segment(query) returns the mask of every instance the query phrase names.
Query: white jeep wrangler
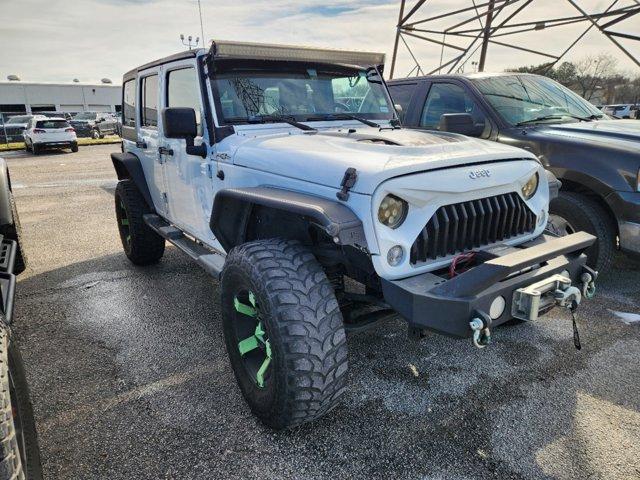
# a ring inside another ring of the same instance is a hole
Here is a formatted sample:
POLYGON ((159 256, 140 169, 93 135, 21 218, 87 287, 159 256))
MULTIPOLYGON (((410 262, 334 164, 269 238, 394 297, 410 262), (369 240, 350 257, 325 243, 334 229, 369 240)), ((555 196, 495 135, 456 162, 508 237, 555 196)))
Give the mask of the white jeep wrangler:
MULTIPOLYGON (((345 388, 347 368, 346 332, 366 328, 381 319, 398 313, 408 321, 410 333, 419 338, 426 329, 472 340, 480 348, 489 342, 490 329, 511 319, 534 320, 557 304, 575 310, 582 297, 593 295, 596 273, 586 267, 584 251, 595 238, 582 232, 560 238, 545 235, 550 194, 560 186, 531 153, 499 144, 436 131, 429 133, 401 129, 382 77, 383 54, 219 41, 208 50, 192 50, 143 65, 123 75, 123 152, 111 155, 119 180, 115 195, 116 216, 125 253, 134 264, 143 265, 159 261, 168 239, 220 282, 223 329, 230 362, 242 392, 254 413, 267 425, 280 429, 316 419, 336 406, 345 388)), ((443 115, 443 122, 461 121, 459 117, 443 115)))

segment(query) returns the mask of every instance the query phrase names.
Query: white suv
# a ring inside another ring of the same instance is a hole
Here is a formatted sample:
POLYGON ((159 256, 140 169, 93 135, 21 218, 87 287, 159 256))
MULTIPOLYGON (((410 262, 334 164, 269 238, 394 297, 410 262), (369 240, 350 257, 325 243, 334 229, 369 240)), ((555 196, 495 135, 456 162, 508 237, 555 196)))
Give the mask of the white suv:
MULTIPOLYGON (((544 234, 550 199, 560 186, 532 153, 501 144, 438 131, 422 132, 400 128, 382 74, 384 54, 231 42, 214 42, 210 50, 190 50, 133 69, 123 76, 123 152, 110 155, 119 180, 115 193, 115 211, 124 252, 135 265, 147 265, 161 260, 168 239, 220 282, 221 326, 231 364, 242 393, 255 414, 271 428, 291 427, 320 417, 336 405, 346 386, 347 346, 345 334, 374 326, 379 319, 399 314, 407 320, 411 334, 419 338, 427 329, 459 337, 471 337, 477 347, 487 346, 492 328, 514 318, 533 321, 557 305, 575 310, 583 297, 592 297, 596 273, 587 267, 584 252, 596 239, 583 231, 559 238, 544 234)), ((446 116, 442 121, 461 124, 472 120, 470 116, 446 116)), ((216 310, 211 311, 211 321, 218 321, 216 310)))
POLYGON ((36 155, 46 148, 70 148, 72 152, 78 152, 78 146, 76 132, 66 119, 62 118, 50 118, 43 116, 34 116, 28 123, 24 132, 25 149, 32 152, 36 155))

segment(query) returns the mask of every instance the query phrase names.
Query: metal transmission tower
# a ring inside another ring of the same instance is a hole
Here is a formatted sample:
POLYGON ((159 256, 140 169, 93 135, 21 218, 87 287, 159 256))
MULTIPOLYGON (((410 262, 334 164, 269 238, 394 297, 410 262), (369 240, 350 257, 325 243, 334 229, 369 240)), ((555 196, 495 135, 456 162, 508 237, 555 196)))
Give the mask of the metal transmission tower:
POLYGON ((532 19, 531 7, 527 12, 527 7, 538 6, 539 0, 468 0, 451 2, 452 6, 456 4, 461 8, 439 11, 428 9, 428 0, 418 0, 411 5, 405 0, 401 2, 390 72, 390 79, 394 76, 400 43, 404 45, 415 64, 407 76, 461 71, 466 63, 480 50, 477 70, 484 71, 489 45, 497 45, 541 56, 549 60, 542 67, 542 71, 552 68, 588 33, 594 29, 599 31, 634 63, 640 68, 640 58, 632 53, 620 43, 620 38, 640 43, 639 28, 633 28, 633 33, 619 31, 625 26, 638 25, 640 21, 640 0, 610 0, 607 8, 590 13, 586 11, 582 0, 558 0, 553 6, 565 3, 571 12, 571 16, 532 19), (565 49, 556 54, 527 48, 534 43, 531 36, 523 43, 521 34, 544 30, 551 36, 555 31, 547 32, 558 27, 578 24, 585 26, 576 37, 558 35, 556 45, 565 45, 565 49), (407 37, 438 45, 440 49, 440 62, 436 68, 424 70, 407 41, 407 37))

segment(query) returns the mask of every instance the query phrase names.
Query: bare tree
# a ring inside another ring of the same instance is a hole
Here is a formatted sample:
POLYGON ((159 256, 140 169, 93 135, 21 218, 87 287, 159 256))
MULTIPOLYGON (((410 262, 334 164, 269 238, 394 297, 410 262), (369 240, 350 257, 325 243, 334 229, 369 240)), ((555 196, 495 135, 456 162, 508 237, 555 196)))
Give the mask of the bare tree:
POLYGON ((605 88, 609 80, 616 75, 616 69, 617 61, 611 54, 600 54, 587 56, 575 63, 575 78, 576 90, 579 95, 588 100, 592 98, 596 90, 605 88))

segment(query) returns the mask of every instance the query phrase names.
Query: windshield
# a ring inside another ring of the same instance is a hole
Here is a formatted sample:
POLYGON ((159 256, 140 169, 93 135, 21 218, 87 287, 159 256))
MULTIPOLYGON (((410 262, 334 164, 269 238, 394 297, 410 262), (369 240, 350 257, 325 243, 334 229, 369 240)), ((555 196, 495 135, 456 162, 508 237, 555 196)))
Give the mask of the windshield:
POLYGON ((10 119, 5 123, 8 124, 24 124, 28 122, 32 117, 33 116, 15 116, 10 119))
POLYGON ((258 68, 254 65, 243 69, 236 64, 230 69, 222 68, 216 72, 213 83, 214 91, 222 123, 249 123, 259 121, 279 122, 278 116, 285 116, 298 121, 318 120, 343 113, 350 113, 362 118, 387 120, 394 118, 394 111, 378 72, 375 68, 359 69, 354 67, 318 65, 311 68, 306 64, 299 66, 280 63, 268 68, 258 68))
POLYGON ((74 118, 74 120, 92 120, 96 118, 96 113, 94 112, 84 112, 77 114, 74 118))
POLYGON ((567 88, 548 78, 531 75, 508 75, 473 79, 474 83, 492 106, 503 118, 507 122, 512 125, 534 121, 539 118, 543 121, 557 122, 576 121, 574 117, 593 118, 605 118, 604 114, 593 105, 577 95, 567 88))

